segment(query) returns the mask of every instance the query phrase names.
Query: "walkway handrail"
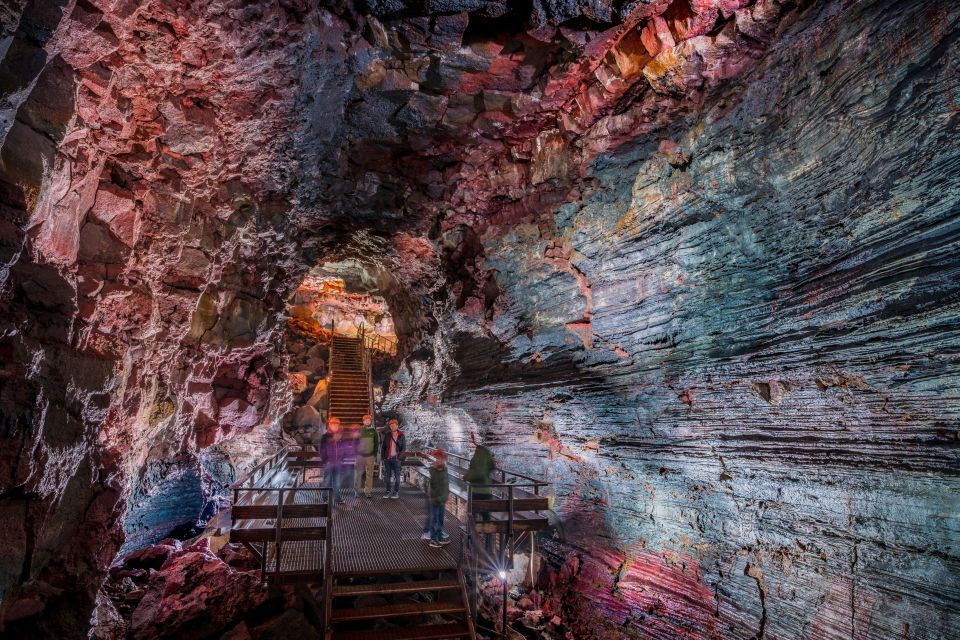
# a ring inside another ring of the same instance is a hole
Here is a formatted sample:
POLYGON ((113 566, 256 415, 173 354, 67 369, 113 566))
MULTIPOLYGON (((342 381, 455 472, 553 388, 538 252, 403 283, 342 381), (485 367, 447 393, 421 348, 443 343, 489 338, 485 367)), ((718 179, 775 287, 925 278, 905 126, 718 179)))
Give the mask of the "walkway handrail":
MULTIPOLYGON (((540 512, 545 501, 549 507, 549 501, 539 493, 541 488, 551 486, 549 482, 499 468, 494 470, 502 481, 482 486, 491 494, 500 493, 501 497, 494 499, 487 497, 479 498, 480 505, 475 505, 474 491, 481 489, 467 480, 466 512, 467 520, 465 524, 466 538, 461 539, 460 557, 463 562, 467 546, 471 551, 471 560, 468 570, 471 575, 470 598, 471 614, 475 619, 478 613, 477 601, 479 597, 479 567, 477 515, 507 512, 505 530, 500 535, 499 571, 504 571, 513 566, 513 559, 517 546, 521 544, 526 535, 530 546, 531 577, 536 546, 536 538, 533 531, 517 529, 518 512, 524 512, 523 508, 517 509, 518 504, 532 511, 540 512), (528 495, 514 495, 518 490, 523 491, 528 495), (531 489, 536 498, 530 498, 531 489)), ((468 469, 469 463, 468 457, 440 449, 450 458, 465 462, 456 464, 456 469, 462 473, 468 469)), ((507 588, 502 591, 502 627, 504 634, 507 627, 507 588)), ((429 453, 414 450, 404 455, 430 462, 434 459, 429 453)), ((522 514, 518 520, 524 521, 522 514)))
POLYGON ((288 448, 284 447, 269 458, 257 465, 246 474, 229 486, 230 489, 234 489, 257 488, 255 482, 263 479, 268 472, 274 469, 280 462, 286 458, 288 448), (251 484, 244 487, 244 483, 251 479, 251 484))
POLYGON ((310 466, 309 460, 319 455, 316 447, 292 450, 286 447, 263 461, 241 479, 231 485, 233 496, 231 519, 231 541, 239 541, 260 559, 261 577, 265 582, 269 573, 279 584, 284 578, 284 544, 290 542, 315 540, 323 542, 323 580, 328 594, 332 566, 333 516, 334 501, 332 488, 328 486, 304 486, 306 466, 310 466), (292 460, 305 464, 304 474, 286 477, 278 483, 278 471, 290 467, 292 460), (268 572, 268 545, 273 545, 273 568, 268 572), (302 518, 319 520, 315 524, 303 523, 302 518), (258 543, 260 547, 259 552, 252 546, 258 543), (237 522, 248 523, 238 528, 237 522))
POLYGON ((375 332, 363 335, 365 347, 369 349, 383 352, 394 356, 397 352, 398 344, 397 340, 386 337, 375 332))
MULTIPOLYGON (((538 492, 540 488, 550 486, 552 483, 542 480, 537 479, 526 475, 510 471, 500 468, 496 468, 492 471, 500 476, 501 482, 507 483, 507 477, 522 479, 532 486, 535 486, 538 492)), ((438 449, 444 451, 448 458, 455 458, 459 460, 466 461, 468 467, 470 458, 442 449, 438 449)), ((432 460, 432 458, 429 453, 412 451, 407 454, 412 455, 422 454, 422 456, 432 460)), ((508 483, 517 486, 521 486, 520 483, 508 483)))

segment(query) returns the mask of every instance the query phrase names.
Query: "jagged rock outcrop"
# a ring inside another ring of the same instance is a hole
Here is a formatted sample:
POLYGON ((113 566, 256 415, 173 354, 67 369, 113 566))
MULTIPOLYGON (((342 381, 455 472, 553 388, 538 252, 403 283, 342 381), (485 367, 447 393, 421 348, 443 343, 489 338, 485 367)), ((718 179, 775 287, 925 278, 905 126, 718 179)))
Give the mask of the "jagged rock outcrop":
MULTIPOLYGON (((0 532, 11 548, 0 560, 0 620, 6 633, 77 637, 126 625, 111 599, 96 595, 116 554, 191 530, 223 505, 222 488, 254 459, 277 447, 297 384, 287 369, 285 305, 309 268, 324 262, 343 262, 387 299, 404 358, 386 403, 407 417, 410 435, 439 441, 474 427, 510 465, 549 472, 557 488, 558 537, 545 545, 551 561, 527 622, 545 633, 585 638, 830 638, 950 637, 960 632, 956 522, 956 285, 958 10, 948 2, 770 0, 310 2, 303 0, 16 0, 0 11, 0 532)), ((238 638, 261 633, 227 611, 218 624, 238 638)), ((293 613, 277 629, 304 622, 293 613)))
POLYGON ((264 639, 273 638, 317 638, 321 635, 304 614, 313 615, 308 605, 292 589, 270 590, 262 583, 257 560, 240 545, 223 544, 217 537, 202 537, 186 548, 175 540, 168 539, 129 554, 113 568, 102 592, 106 598, 98 603, 98 614, 108 609, 112 615, 104 616, 93 629, 93 637, 104 639, 125 638, 150 639, 196 637, 264 639))
POLYGON ((296 81, 289 50, 306 11, 298 3, 37 1, 10 7, 2 74, 4 100, 2 269, 0 405, 4 443, 0 457, 2 532, 12 543, 0 570, 0 615, 10 632, 77 638, 85 634, 97 589, 126 531, 128 544, 152 543, 178 527, 192 527, 234 474, 269 446, 271 417, 283 412, 274 335, 281 321, 287 270, 294 270, 284 224, 287 199, 277 194, 287 162, 278 151, 279 135, 289 121, 296 81))

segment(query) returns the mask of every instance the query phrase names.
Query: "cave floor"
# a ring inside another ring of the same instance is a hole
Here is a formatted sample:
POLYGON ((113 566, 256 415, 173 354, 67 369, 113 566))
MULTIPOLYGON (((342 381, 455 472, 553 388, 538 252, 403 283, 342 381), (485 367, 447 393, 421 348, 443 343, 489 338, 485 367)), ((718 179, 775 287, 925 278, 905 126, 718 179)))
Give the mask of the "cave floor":
POLYGON ((385 492, 384 483, 377 481, 371 498, 352 498, 334 513, 332 562, 334 576, 346 576, 428 571, 456 570, 462 541, 459 520, 448 511, 445 517, 445 530, 450 536, 450 544, 440 549, 430 547, 428 543, 420 539, 426 517, 425 494, 415 486, 403 485, 399 499, 382 499, 385 492))

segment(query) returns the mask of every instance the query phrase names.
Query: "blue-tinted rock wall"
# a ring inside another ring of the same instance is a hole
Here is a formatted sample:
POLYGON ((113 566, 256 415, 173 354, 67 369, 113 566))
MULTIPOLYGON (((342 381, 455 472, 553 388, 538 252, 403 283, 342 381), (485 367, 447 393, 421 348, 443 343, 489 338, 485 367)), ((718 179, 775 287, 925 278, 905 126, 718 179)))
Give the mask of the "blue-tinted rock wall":
POLYGON ((947 638, 960 636, 960 522, 956 517, 960 496, 960 248, 960 9, 945 2, 820 4, 806 13, 738 86, 727 87, 673 127, 596 158, 576 200, 556 208, 549 219, 486 235, 483 247, 502 294, 490 330, 461 333, 458 361, 462 370, 448 401, 466 412, 507 464, 544 472, 555 482, 563 545, 547 544, 557 558, 580 555, 579 573, 565 597, 595 597, 607 615, 599 622, 593 609, 571 604, 568 612, 579 637, 947 638))

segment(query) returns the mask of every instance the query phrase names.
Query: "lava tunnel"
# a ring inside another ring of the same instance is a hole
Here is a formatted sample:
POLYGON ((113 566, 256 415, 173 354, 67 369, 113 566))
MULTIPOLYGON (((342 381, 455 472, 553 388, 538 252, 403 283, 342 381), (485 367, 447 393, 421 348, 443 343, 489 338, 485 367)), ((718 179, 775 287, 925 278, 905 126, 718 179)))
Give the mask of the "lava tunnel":
POLYGON ((414 640, 418 639, 661 640, 951 640, 960 635, 960 3, 944 0, 4 0, 0 16, 0 638, 414 640))

